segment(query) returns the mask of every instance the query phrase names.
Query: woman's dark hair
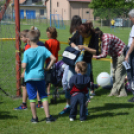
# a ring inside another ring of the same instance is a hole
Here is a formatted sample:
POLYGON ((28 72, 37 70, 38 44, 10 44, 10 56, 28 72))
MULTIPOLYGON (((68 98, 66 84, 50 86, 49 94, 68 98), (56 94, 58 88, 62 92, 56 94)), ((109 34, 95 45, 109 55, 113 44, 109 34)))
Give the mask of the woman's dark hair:
POLYGON ((71 20, 70 29, 70 34, 71 34, 76 30, 77 30, 78 27, 82 24, 82 20, 80 16, 76 15, 75 14, 71 20))
POLYGON ((84 33, 88 34, 90 30, 90 32, 91 34, 95 34, 95 31, 93 25, 91 21, 84 23, 80 25, 79 30, 80 33, 84 33))
POLYGON ((100 38, 100 40, 102 40, 101 37, 102 39, 103 33, 98 26, 96 29, 95 27, 95 33, 98 34, 99 38, 100 38))

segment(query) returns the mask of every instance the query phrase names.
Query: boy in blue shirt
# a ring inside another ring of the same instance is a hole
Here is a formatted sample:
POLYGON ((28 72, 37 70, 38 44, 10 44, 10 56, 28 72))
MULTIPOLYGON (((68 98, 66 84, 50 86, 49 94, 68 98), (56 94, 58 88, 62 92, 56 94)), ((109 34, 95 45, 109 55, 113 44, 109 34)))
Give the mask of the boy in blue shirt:
POLYGON ((32 30, 28 32, 27 37, 29 38, 30 42, 31 48, 24 52, 24 55, 22 63, 22 68, 26 70, 25 71, 24 79, 26 83, 26 87, 28 95, 30 102, 30 103, 32 114, 33 118, 32 116, 31 122, 36 123, 38 122, 38 118, 36 112, 36 107, 37 89, 39 94, 41 100, 42 100, 43 105, 46 116, 46 122, 50 122, 55 120, 54 119, 49 113, 49 108, 47 99, 46 88, 44 77, 44 67, 45 61, 48 57, 49 58, 51 59, 50 63, 45 70, 49 70, 56 60, 56 58, 44 47, 38 46, 37 43, 39 39, 38 33, 34 30, 32 30))

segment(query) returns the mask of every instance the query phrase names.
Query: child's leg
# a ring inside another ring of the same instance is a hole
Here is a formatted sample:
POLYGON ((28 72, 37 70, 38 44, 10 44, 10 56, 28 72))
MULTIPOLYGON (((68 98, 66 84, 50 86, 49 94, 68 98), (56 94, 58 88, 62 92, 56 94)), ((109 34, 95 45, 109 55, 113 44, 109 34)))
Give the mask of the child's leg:
POLYGON ((37 92, 37 97, 38 103, 36 107, 39 108, 43 108, 41 99, 40 98, 38 91, 37 92))
POLYGON ((81 121, 86 119, 86 107, 85 103, 86 101, 86 97, 84 93, 79 93, 77 97, 78 97, 78 101, 80 104, 80 119, 81 121))
POLYGON ((26 103, 27 99, 27 95, 26 86, 22 86, 22 102, 25 103, 26 103))
POLYGON ((37 92, 37 100, 40 101, 41 101, 39 95, 38 90, 37 92))
POLYGON ((50 116, 49 111, 49 105, 47 99, 42 102, 43 104, 44 109, 46 117, 48 118, 50 116))
POLYGON ((70 113, 69 118, 71 118, 76 119, 77 111, 77 102, 78 98, 76 94, 75 96, 71 96, 70 107, 70 113))
POLYGON ((38 118, 37 117, 36 110, 36 106, 37 94, 36 81, 29 81, 26 83, 26 87, 28 95, 30 102, 31 109, 33 118, 34 119, 38 118))
POLYGON ((37 118, 36 109, 36 103, 34 102, 30 102, 31 109, 33 118, 36 119, 37 118))
POLYGON ((51 83, 49 83, 47 87, 47 93, 49 96, 50 93, 51 83))

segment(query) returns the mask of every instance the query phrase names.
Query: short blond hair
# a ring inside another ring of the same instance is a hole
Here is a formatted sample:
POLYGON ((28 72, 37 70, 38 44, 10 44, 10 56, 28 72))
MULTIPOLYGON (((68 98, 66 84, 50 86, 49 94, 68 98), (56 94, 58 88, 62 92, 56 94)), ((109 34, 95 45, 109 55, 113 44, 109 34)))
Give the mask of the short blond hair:
POLYGON ((41 35, 40 30, 36 27, 35 26, 31 26, 30 30, 35 30, 38 34, 40 38, 41 35))
POLYGON ((39 41, 39 37, 38 32, 34 30, 30 30, 27 34, 27 39, 28 37, 30 41, 36 43, 39 41))
POLYGON ((81 62, 77 62, 75 66, 77 66, 77 67, 81 72, 82 74, 86 74, 87 70, 87 63, 83 61, 79 61, 81 62))

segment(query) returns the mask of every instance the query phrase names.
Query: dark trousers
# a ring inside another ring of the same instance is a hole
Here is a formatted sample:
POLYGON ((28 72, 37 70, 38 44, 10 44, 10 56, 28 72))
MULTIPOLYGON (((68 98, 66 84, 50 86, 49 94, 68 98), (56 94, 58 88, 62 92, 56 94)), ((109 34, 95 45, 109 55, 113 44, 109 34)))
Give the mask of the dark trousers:
POLYGON ((80 92, 80 93, 77 94, 73 96, 71 96, 70 108, 71 108, 70 112, 70 116, 68 117, 75 119, 77 114, 77 107, 79 103, 80 105, 80 120, 85 120, 86 118, 86 108, 85 101, 86 103, 86 98, 85 94, 80 92))
MULTIPOLYGON (((131 55, 130 53, 129 63, 131 67, 131 69, 127 70, 127 75, 128 81, 130 85, 130 87, 128 88, 132 89, 132 81, 134 84, 134 51, 132 51, 131 55)), ((134 95, 134 90, 131 90, 133 95, 134 95)))

